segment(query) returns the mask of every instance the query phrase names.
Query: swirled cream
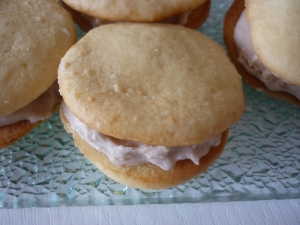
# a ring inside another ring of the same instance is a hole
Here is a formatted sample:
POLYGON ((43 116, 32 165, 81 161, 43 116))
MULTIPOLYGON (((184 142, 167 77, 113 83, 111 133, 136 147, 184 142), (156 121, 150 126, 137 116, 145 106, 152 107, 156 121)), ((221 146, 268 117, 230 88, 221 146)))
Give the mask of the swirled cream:
POLYGON ((6 116, 0 118, 0 127, 3 126, 9 125, 23 120, 27 120, 31 122, 29 123, 34 123, 49 118, 52 114, 53 108, 58 102, 60 98, 60 96, 58 90, 58 84, 56 81, 50 88, 36 99, 27 105, 18 110, 13 113, 6 116))
POLYGON ((234 39, 238 50, 239 56, 238 61, 250 74, 254 76, 258 79, 265 84, 268 89, 274 91, 283 91, 291 94, 300 99, 300 87, 292 84, 290 84, 280 78, 275 74, 267 69, 262 63, 257 56, 254 49, 251 38, 250 31, 250 27, 244 12, 243 12, 240 17, 236 25, 234 32, 234 39))
MULTIPOLYGON (((185 12, 174 15, 157 22, 159 22, 173 24, 181 25, 183 26, 187 23, 189 15, 190 15, 192 11, 187 11, 189 12, 185 12)), ((92 17, 84 14, 82 14, 82 17, 88 20, 92 26, 94 28, 102 25, 114 23, 119 22, 121 21, 111 21, 109 20, 92 17)))
POLYGON ((100 133, 90 128, 73 115, 64 102, 62 104, 63 112, 70 124, 73 130, 84 140, 90 145, 97 150, 108 156, 109 160, 117 166, 136 166, 150 162, 151 163, 156 165, 165 170, 169 170, 174 167, 175 163, 180 160, 189 159, 193 161, 197 165, 199 165, 199 159, 208 153, 208 152, 212 146, 218 146, 221 141, 221 135, 211 139, 200 145, 195 145, 179 147, 179 146, 174 147, 158 146, 152 146, 142 143, 121 140, 100 133))

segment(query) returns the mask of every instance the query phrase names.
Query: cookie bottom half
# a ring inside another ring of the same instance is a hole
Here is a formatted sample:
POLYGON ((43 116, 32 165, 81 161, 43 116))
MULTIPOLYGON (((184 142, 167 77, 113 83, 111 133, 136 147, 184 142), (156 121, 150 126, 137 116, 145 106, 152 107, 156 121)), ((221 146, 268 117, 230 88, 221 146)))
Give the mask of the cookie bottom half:
POLYGON ((190 160, 181 160, 176 163, 173 169, 169 170, 164 170, 153 164, 149 163, 138 166, 129 167, 123 166, 117 166, 110 162, 109 158, 104 154, 92 147, 80 137, 77 133, 73 131, 68 121, 64 115, 60 113, 62 121, 66 130, 70 133, 72 133, 76 145, 85 156, 88 159, 100 170, 109 177, 118 182, 127 186, 137 188, 153 190, 164 189, 176 186, 194 178, 203 173, 213 164, 222 153, 227 141, 228 133, 228 129, 222 133, 221 142, 219 146, 211 148, 207 155, 206 155, 200 159, 200 164, 196 165, 190 160))

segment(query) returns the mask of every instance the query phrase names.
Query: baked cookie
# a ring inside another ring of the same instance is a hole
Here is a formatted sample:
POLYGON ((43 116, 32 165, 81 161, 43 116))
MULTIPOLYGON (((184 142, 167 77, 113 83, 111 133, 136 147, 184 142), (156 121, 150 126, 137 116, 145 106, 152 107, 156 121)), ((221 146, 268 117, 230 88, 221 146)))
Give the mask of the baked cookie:
POLYGON ((195 29, 199 27, 206 19, 209 14, 210 8, 211 0, 198 0, 182 1, 174 0, 170 1, 166 0, 162 1, 158 0, 144 1, 133 1, 129 0, 115 1, 94 1, 88 0, 84 1, 72 0, 64 0, 63 4, 66 9, 70 11, 75 21, 83 30, 88 31, 95 27, 102 25, 121 21, 134 22, 158 22, 160 21, 166 23, 178 24, 195 29))
POLYGON ((241 79, 220 46, 204 35, 196 31, 176 25, 135 23, 118 23, 99 27, 92 30, 70 49, 62 59, 58 71, 60 92, 65 102, 61 107, 62 120, 67 130, 72 133, 79 149, 107 175, 120 182, 130 186, 148 189, 159 189, 174 186, 189 180, 207 169, 218 157, 225 146, 228 128, 241 117, 244 107, 241 79), (211 151, 213 155, 208 154, 204 164, 200 158, 211 151), (145 169, 145 173, 139 172, 145 169))
POLYGON ((29 0, 25 1, 13 0, 2 0, 0 3, 0 50, 1 54, 0 67, 1 65, 0 76, 0 148, 8 146, 31 130, 43 120, 49 117, 58 107, 60 99, 58 91, 57 78, 57 69, 61 58, 76 40, 76 32, 73 20, 67 11, 54 1, 44 0, 29 0))
POLYGON ((272 96, 295 104, 300 105, 300 32, 300 19, 299 15, 300 7, 300 2, 296 0, 281 1, 281 0, 271 1, 262 1, 250 0, 248 1, 235 1, 227 13, 224 22, 224 38, 228 51, 230 57, 240 73, 248 84, 252 86, 259 91, 263 91, 272 96))

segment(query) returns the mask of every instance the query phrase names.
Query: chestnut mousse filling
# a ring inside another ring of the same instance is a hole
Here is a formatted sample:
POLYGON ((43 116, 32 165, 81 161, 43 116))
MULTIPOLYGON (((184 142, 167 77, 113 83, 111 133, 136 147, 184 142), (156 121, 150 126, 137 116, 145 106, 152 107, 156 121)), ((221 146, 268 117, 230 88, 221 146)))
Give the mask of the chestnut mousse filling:
POLYGON ((16 123, 20 121, 27 120, 31 122, 29 123, 35 123, 39 121, 44 120, 50 117, 53 113, 53 109, 55 105, 59 102, 60 98, 59 92, 58 91, 59 87, 57 82, 55 82, 51 87, 36 99, 31 102, 27 105, 16 111, 10 114, 0 118, 0 127, 16 123))
POLYGON ((74 131, 85 141, 95 149, 101 152, 107 156, 111 162, 118 166, 136 166, 148 163, 154 164, 165 170, 169 170, 173 168, 177 161, 187 159, 193 160, 194 164, 199 165, 199 160, 208 153, 211 147, 220 145, 221 139, 221 134, 207 141, 200 145, 180 146, 153 146, 138 142, 127 140, 121 140, 102 134, 91 128, 90 128, 73 115, 64 102, 63 101, 62 106, 63 113, 69 122, 73 131, 74 131))

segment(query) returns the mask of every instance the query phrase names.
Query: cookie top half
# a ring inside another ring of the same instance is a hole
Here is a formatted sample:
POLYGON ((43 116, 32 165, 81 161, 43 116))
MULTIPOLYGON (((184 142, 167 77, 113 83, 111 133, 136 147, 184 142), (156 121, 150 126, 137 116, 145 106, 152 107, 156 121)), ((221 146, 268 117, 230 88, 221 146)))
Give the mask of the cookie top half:
POLYGON ((265 0, 246 0, 246 16, 250 25, 252 42, 256 53, 258 57, 266 67, 268 69, 282 79, 292 84, 300 86, 300 0, 275 0, 271 1, 265 0))
POLYGON ((0 69, 0 117, 7 115, 26 105, 36 98, 50 87, 57 78, 57 70, 61 58, 70 47, 76 40, 76 32, 73 20, 67 11, 64 10, 59 4, 54 1, 48 0, 0 0, 0 7, 0 69))
POLYGON ((71 48, 62 59, 58 70, 59 77, 60 91, 71 112, 87 125, 101 133, 121 139, 141 142, 152 145, 179 146, 194 144, 199 144, 221 133, 238 120, 243 113, 244 105, 241 78, 221 47, 209 38, 199 32, 179 26, 163 24, 119 23, 120 24, 105 25, 91 31, 71 48))
POLYGON ((195 9, 207 0, 184 0, 186 1, 178 0, 118 0, 114 1, 108 0, 63 0, 67 5, 76 10, 87 15, 113 21, 152 22, 160 20, 179 13, 184 12, 195 9))

